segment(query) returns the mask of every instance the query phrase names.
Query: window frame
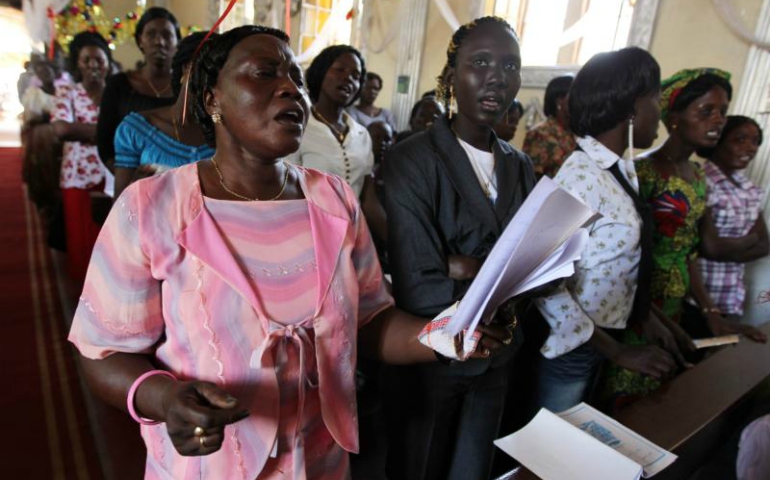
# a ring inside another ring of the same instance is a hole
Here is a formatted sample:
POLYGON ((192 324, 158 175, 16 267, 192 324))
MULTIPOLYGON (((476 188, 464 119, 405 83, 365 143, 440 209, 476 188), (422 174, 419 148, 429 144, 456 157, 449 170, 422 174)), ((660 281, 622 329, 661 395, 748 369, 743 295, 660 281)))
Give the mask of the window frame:
MULTIPOLYGON (((660 0, 636 0, 628 40, 626 46, 635 46, 649 50, 655 25, 660 0)), ((550 66, 523 66, 521 72, 523 88, 545 88, 550 80, 558 76, 569 74, 576 74, 582 65, 554 65, 550 66)))

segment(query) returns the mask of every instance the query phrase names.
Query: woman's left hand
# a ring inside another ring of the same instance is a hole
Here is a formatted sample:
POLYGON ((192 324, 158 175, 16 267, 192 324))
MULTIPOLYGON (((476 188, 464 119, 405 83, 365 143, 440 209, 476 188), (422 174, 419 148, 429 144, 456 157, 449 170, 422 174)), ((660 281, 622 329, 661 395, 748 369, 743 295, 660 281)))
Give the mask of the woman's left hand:
POLYGON ((712 313, 707 314, 707 323, 710 330, 715 336, 719 336, 737 334, 745 336, 751 340, 758 343, 767 343, 767 335, 752 326, 739 324, 725 320, 720 313, 712 313))

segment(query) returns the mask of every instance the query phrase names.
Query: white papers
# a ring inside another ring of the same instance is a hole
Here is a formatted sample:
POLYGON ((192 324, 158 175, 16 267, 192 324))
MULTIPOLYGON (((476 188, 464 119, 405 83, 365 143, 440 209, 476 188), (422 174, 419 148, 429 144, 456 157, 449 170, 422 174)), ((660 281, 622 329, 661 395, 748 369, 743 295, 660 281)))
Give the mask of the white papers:
MULTIPOLYGON (((554 181, 547 177, 543 177, 521 206, 496 243, 447 326, 448 334, 455 335, 466 329, 465 338, 470 340, 480 320, 488 321, 499 306, 510 298, 559 278, 567 277, 574 273, 573 263, 578 259, 588 240, 588 233, 579 228, 595 221, 599 216, 580 200, 559 187, 554 181)), ((466 353, 471 351, 473 345, 469 344, 462 346, 466 353)))
POLYGON ((647 478, 657 474, 676 460, 676 456, 652 443, 586 404, 582 403, 557 415, 543 408, 529 424, 517 432, 495 441, 495 445, 520 462, 528 469, 544 480, 593 480, 597 479, 636 480, 643 476, 647 478))

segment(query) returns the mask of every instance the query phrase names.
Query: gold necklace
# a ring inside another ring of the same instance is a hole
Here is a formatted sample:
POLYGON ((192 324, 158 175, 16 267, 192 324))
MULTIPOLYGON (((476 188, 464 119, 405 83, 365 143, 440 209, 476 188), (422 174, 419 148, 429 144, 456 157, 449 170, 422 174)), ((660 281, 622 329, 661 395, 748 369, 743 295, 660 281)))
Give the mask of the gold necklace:
POLYGON ((156 89, 153 84, 149 78, 145 78, 146 82, 151 89, 155 94, 157 98, 161 98, 161 94, 169 89, 170 85, 170 81, 163 89, 160 90, 156 89))
POLYGON ((337 139, 340 144, 344 144, 343 143, 347 132, 340 132, 340 130, 336 128, 334 124, 329 121, 313 106, 311 109, 318 119, 320 120, 331 129, 333 136, 337 139))
POLYGON ((258 198, 251 198, 237 193, 230 189, 225 183, 223 175, 219 168, 214 156, 210 159, 219 177, 220 184, 224 190, 233 196, 245 201, 273 201, 281 197, 286 187, 289 175, 289 167, 282 161, 281 163, 284 165, 285 173, 281 188, 277 195, 267 200, 261 200, 258 198))

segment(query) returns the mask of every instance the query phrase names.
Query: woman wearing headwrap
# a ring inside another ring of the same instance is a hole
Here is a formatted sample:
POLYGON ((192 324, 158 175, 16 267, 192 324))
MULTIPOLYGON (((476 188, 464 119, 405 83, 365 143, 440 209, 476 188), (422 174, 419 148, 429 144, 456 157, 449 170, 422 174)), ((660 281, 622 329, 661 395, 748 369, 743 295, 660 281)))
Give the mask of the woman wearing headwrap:
MULTIPOLYGON (((689 159, 697 149, 716 147, 724 126, 732 92, 729 73, 717 68, 683 69, 662 82, 661 105, 661 118, 670 134, 667 140, 657 149, 646 154, 646 158, 636 163, 641 196, 652 206, 654 223, 653 244, 653 267, 650 294, 653 304, 672 320, 679 322, 695 338, 711 335, 741 333, 756 341, 766 342, 765 335, 753 328, 727 322, 713 303, 703 284, 696 258, 701 239, 700 228, 706 209, 707 187, 702 167, 689 159)), ((611 366, 607 388, 614 394, 617 406, 631 397, 654 390, 660 385, 657 381, 611 366)), ((646 339, 629 330, 624 336, 624 342, 632 345, 648 343, 646 339)))

